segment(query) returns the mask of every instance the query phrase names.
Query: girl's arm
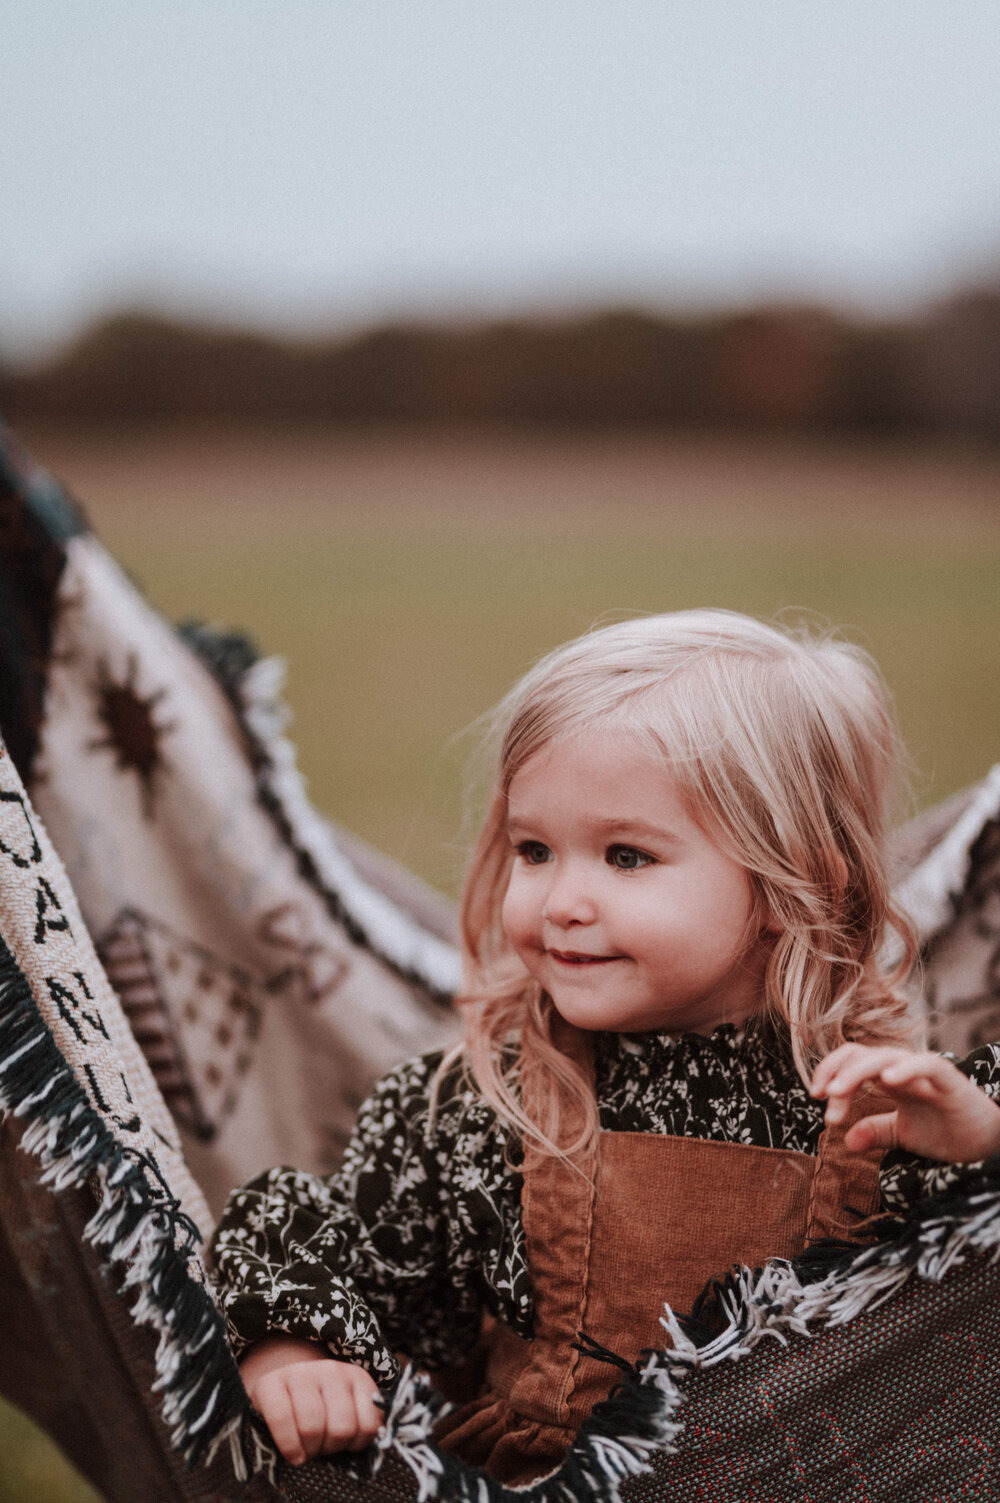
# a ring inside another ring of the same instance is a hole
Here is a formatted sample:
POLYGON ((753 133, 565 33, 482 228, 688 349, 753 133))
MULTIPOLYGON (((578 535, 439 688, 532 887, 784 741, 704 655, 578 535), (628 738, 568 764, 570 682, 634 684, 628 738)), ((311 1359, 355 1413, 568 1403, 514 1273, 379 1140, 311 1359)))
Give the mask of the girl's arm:
POLYGON ((875 1085, 897 1103, 894 1111, 864 1117, 850 1128, 843 1141, 849 1150, 861 1152, 874 1148, 903 1148, 922 1157, 955 1163, 977 1162, 1000 1151, 1000 1107, 948 1058, 931 1052, 912 1052, 900 1048, 845 1044, 821 1061, 814 1074, 810 1089, 813 1096, 827 1099, 826 1123, 833 1126, 845 1120, 851 1098, 866 1082, 875 1085))
MULTIPOLYGON (((337 1366, 370 1374, 363 1387, 366 1396, 393 1382, 399 1371, 397 1351, 430 1368, 459 1364, 474 1347, 481 1326, 484 1266, 496 1267, 497 1281, 509 1262, 508 1233, 519 1226, 517 1181, 508 1170, 492 1114, 457 1082, 442 1086, 439 1111, 432 1125, 428 1116, 429 1089, 437 1061, 432 1057, 408 1062, 382 1081, 362 1110, 341 1170, 330 1179, 286 1168, 271 1170, 231 1196, 214 1237, 215 1277, 233 1346, 256 1390, 255 1403, 275 1402, 295 1414, 301 1397, 314 1411, 318 1386, 324 1396, 337 1366), (290 1382, 271 1383, 268 1360, 266 1389, 255 1384, 265 1349, 294 1357, 275 1366, 292 1369, 290 1382), (296 1339, 297 1348, 271 1346, 278 1335, 296 1339)), ((530 1297, 516 1279, 508 1287, 513 1316, 525 1304, 530 1325, 530 1297)), ((320 1424, 313 1411, 297 1443, 311 1444, 320 1424)), ((371 1407, 356 1409, 360 1436, 372 1423, 371 1407)))

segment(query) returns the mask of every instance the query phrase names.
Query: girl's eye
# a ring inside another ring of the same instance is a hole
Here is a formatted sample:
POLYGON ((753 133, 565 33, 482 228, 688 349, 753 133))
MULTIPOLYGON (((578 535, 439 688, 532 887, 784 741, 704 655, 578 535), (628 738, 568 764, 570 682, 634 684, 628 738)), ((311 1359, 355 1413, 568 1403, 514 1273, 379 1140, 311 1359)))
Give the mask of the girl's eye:
POLYGON ((623 871, 632 871, 653 863, 654 858, 634 847, 623 845, 614 845, 608 848, 605 859, 610 866, 623 871))
POLYGON ((518 855, 529 864, 534 865, 543 864, 551 858, 551 853, 548 847, 539 841, 527 840, 519 843, 516 849, 518 855))

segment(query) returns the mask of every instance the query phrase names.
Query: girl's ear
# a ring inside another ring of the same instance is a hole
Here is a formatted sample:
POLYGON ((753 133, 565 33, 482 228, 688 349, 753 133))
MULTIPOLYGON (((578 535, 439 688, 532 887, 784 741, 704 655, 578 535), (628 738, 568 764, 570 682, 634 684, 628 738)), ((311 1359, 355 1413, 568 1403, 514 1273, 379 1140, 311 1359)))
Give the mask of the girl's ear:
POLYGON ((756 912, 759 921, 757 932, 759 938, 767 935, 778 937, 783 931, 783 925, 773 914, 765 895, 755 881, 756 912))

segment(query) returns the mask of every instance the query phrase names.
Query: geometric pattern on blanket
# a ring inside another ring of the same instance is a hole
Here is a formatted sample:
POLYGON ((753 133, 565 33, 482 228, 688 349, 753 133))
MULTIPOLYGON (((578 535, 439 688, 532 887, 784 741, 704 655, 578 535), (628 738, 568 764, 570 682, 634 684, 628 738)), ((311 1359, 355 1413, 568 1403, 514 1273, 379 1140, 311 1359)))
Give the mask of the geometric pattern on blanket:
MULTIPOLYGON (((405 1055, 451 1041, 456 1027, 447 1002, 459 973, 447 909, 414 880, 313 814, 282 731, 277 665, 255 661, 244 643, 202 631, 180 636, 155 614, 92 536, 65 493, 0 431, 0 726, 9 744, 0 764, 0 1388, 46 1426, 100 1490, 117 1500, 228 1498, 235 1484, 229 1456, 184 1476, 181 1457, 203 1457, 247 1423, 246 1401, 202 1265, 201 1241, 229 1188, 268 1163, 285 1159, 330 1169, 370 1082, 405 1055), (96 949, 100 949, 122 992, 111 986, 96 949)), ((235 1457, 259 1455, 250 1430, 235 1457)), ((270 1493, 260 1479, 238 1496, 270 1493)))
POLYGON ((252 1065, 267 994, 246 971, 176 934, 150 916, 126 907, 98 941, 98 954, 174 1120, 190 1134, 205 1141, 212 1141, 236 1106, 239 1082, 252 1065))

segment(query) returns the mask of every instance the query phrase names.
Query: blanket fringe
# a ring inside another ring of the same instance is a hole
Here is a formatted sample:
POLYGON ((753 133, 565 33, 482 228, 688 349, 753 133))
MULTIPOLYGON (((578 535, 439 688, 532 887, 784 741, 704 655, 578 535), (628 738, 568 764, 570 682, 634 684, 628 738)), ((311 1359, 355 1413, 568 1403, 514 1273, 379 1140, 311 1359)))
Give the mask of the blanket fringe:
POLYGON ((0 939, 0 1107, 26 1123, 21 1146, 42 1163, 41 1182, 56 1191, 92 1187, 98 1204, 83 1233, 86 1239, 115 1271, 122 1289, 135 1292, 131 1318, 157 1333, 155 1388, 172 1441, 190 1465, 207 1458, 241 1421, 248 1404, 226 1337, 224 1323, 210 1293, 200 1256, 200 1234, 149 1159, 124 1145, 101 1118, 67 1064, 34 1001, 29 984, 6 945, 0 939))
POLYGON ((404 1461, 416 1479, 418 1503, 435 1498, 447 1499, 449 1503, 578 1503, 615 1503, 625 1479, 650 1471, 653 1454, 671 1445, 680 1427, 673 1413, 681 1398, 669 1374, 659 1369, 643 1382, 633 1369, 630 1381, 619 1385, 593 1412, 581 1430, 564 1462, 554 1474, 522 1488, 512 1489, 480 1469, 466 1464, 436 1448, 432 1439, 433 1426, 447 1408, 427 1377, 409 1366, 399 1380, 388 1402, 385 1422, 375 1444, 371 1475, 376 1475, 388 1453, 404 1461))

